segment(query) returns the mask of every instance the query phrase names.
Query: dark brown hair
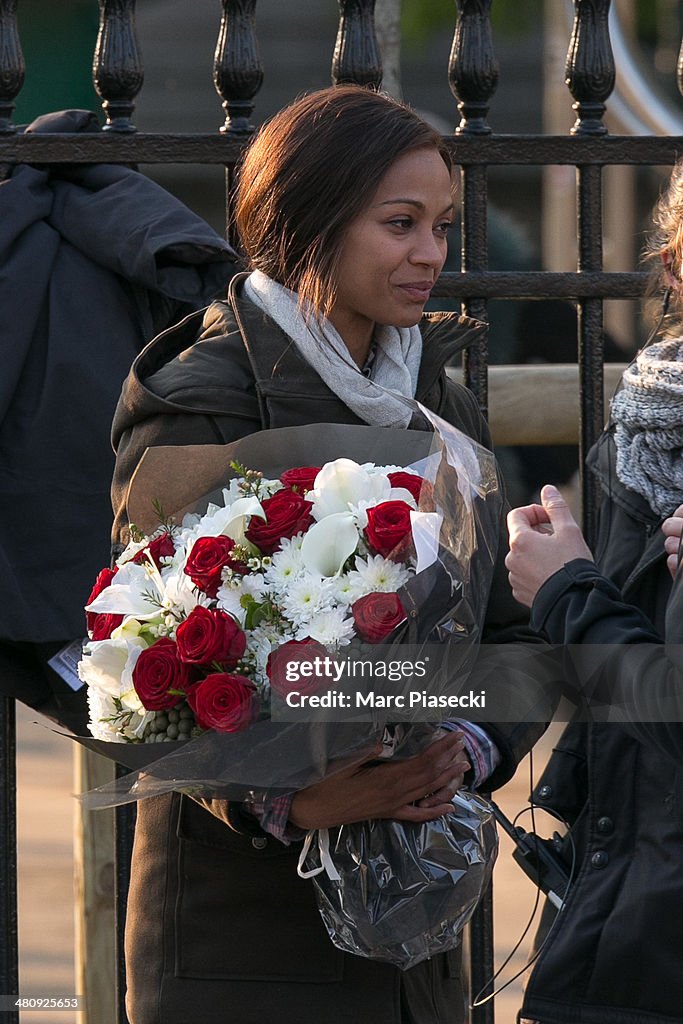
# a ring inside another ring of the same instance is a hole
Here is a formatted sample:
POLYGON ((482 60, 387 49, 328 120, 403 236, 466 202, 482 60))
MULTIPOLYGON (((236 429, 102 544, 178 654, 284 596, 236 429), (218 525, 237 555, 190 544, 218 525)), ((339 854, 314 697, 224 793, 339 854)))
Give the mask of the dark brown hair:
POLYGON ((240 172, 235 209, 236 224, 250 267, 261 271, 312 304, 315 311, 327 316, 334 302, 336 272, 346 229, 370 202, 383 176, 399 155, 428 146, 439 152, 450 171, 451 157, 439 134, 403 104, 387 96, 359 86, 337 86, 306 95, 281 111, 261 129, 247 150, 240 172))

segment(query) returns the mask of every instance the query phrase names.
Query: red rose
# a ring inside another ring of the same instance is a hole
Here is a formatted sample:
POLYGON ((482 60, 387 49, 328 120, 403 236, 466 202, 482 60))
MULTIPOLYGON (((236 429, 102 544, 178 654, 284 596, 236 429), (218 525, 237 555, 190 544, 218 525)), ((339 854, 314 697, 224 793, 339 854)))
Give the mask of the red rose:
POLYGON ((371 643, 378 643, 391 633, 393 629, 405 619, 406 613, 397 594, 393 592, 389 593, 375 592, 358 599, 352 604, 351 609, 357 633, 362 639, 371 643))
POLYGON ((213 610, 200 606, 194 608, 186 620, 179 625, 176 631, 176 640, 181 661, 192 664, 206 664, 217 662, 233 667, 243 655, 246 648, 246 636, 232 616, 220 610, 213 610))
POLYGON ((98 614, 88 613, 93 614, 92 637, 92 641, 99 641, 109 639, 114 629, 118 627, 123 621, 124 616, 120 614, 104 613, 98 614))
POLYGON ((176 644, 172 639, 165 637, 159 639, 151 646, 140 653, 132 674, 134 687, 144 707, 148 710, 164 710, 172 707, 178 703, 178 694, 169 691, 183 691, 189 683, 189 668, 180 661, 176 644))
POLYGON ((431 484, 418 475, 402 471, 387 474, 388 478, 393 488, 402 488, 408 490, 419 506, 421 492, 423 496, 423 503, 426 496, 428 502, 431 498, 432 494, 431 484))
MULTIPOLYGON (((117 569, 104 568, 99 572, 92 590, 86 602, 86 606, 92 603, 99 594, 108 587, 116 574, 117 569)), ((96 620, 98 616, 98 612, 86 612, 86 622, 87 630, 89 634, 93 632, 96 620)))
POLYGON ((266 521, 253 515, 246 535, 247 539, 257 546, 263 554, 271 554, 280 548, 282 539, 288 539, 308 529, 312 521, 311 510, 312 504, 297 493, 287 488, 283 488, 270 497, 263 500, 262 507, 266 516, 266 521))
POLYGON ((200 537, 193 546, 185 566, 184 571, 198 588, 211 597, 215 597, 221 584, 221 576, 223 568, 228 567, 234 571, 245 575, 248 571, 247 566, 231 557, 231 553, 235 546, 235 541, 225 536, 216 537, 200 537))
POLYGON ((269 655, 266 667, 266 671, 273 691, 284 699, 294 689, 304 694, 316 693, 324 685, 329 685, 331 679, 325 675, 322 668, 315 672, 315 659, 328 657, 328 650, 319 642, 308 637, 301 640, 291 640, 281 645, 269 655), (304 675, 301 671, 302 663, 313 663, 313 669, 310 675, 304 675), (296 681, 287 680, 288 666, 292 666, 299 677, 296 681))
POLYGON ((293 490, 303 495, 314 487, 315 478, 320 471, 320 467, 297 467, 286 471, 279 477, 280 481, 284 486, 293 490))
POLYGON ((368 524, 365 531, 365 536, 373 550, 384 557, 391 558, 396 561, 402 561, 409 555, 412 538, 410 516, 411 508, 406 502, 399 500, 390 500, 367 510, 368 524))
POLYGON ((146 547, 138 552, 131 561, 137 564, 143 564, 148 561, 147 555, 149 555, 158 568, 161 568, 160 558, 169 556, 172 557, 175 553, 175 547, 171 536, 169 532, 165 531, 156 538, 146 547))
POLYGON ((243 676, 224 673, 215 673, 206 677, 194 687, 188 695, 187 700, 195 715, 198 725, 205 729, 212 729, 222 732, 235 732, 243 730, 258 716, 258 704, 255 688, 251 680, 243 676))

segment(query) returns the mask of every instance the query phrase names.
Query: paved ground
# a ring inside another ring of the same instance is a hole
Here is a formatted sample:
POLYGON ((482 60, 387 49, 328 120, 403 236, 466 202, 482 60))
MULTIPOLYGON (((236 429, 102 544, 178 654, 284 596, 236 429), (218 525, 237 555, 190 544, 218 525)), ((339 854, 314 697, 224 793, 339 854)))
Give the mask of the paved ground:
MULTIPOLYGON (((18 713, 18 740, 19 808, 18 812, 21 988, 23 994, 73 994, 73 911, 71 842, 73 809, 72 786, 72 752, 70 742, 33 723, 35 716, 21 708, 18 713)), ((495 878, 496 942, 497 964, 506 956, 523 930, 534 900, 534 890, 510 858, 510 845, 503 836, 495 878)), ((510 816, 523 806, 529 788, 529 769, 526 761, 520 768, 516 778, 505 790, 500 801, 510 816)), ((514 1024, 521 986, 519 980, 496 1000, 496 1024, 514 1024)), ((22 1014, 21 1024, 80 1024, 77 1014, 59 1012, 22 1014)), ((506 970, 501 982, 524 966, 529 951, 526 942, 506 970)), ((537 776, 551 742, 547 739, 534 757, 534 771, 537 776)))

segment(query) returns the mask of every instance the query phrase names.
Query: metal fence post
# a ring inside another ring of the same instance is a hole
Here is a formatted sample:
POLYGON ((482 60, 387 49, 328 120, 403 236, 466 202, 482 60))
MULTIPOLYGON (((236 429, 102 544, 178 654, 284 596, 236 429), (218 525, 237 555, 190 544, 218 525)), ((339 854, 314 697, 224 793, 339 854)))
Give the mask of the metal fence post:
MULTIPOLYGON (((0 701, 0 848, 2 883, 0 887, 0 995, 18 994, 17 898, 16 797, 16 761, 15 704, 12 698, 1 696, 0 701)), ((19 1011, 9 1011, 2 1019, 9 1024, 19 1024, 19 1011)))

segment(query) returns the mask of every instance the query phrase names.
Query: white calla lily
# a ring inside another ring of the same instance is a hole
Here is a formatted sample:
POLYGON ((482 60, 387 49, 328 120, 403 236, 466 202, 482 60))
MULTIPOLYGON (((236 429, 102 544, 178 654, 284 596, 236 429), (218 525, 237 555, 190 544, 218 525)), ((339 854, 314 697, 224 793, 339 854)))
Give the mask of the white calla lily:
POLYGON ((391 485, 387 476, 380 474, 372 474, 352 460, 341 458, 325 464, 316 477, 315 487, 305 495, 313 504, 312 513, 314 518, 319 521, 326 517, 351 510, 361 503, 375 504, 379 501, 387 499, 391 491, 391 485))
POLYGON ((245 539, 246 520, 253 515, 265 520, 266 516, 260 501, 253 494, 245 497, 236 499, 229 507, 219 507, 210 513, 202 517, 195 531, 195 537, 226 535, 238 543, 244 543, 245 539))
POLYGON ((393 487, 387 500, 400 500, 406 503, 413 509, 417 509, 417 503, 410 491, 404 488, 399 488, 393 487))
POLYGON ((357 549, 359 538, 356 518, 351 512, 338 512, 329 515, 311 526, 304 537, 301 552, 304 564, 309 572, 315 572, 324 577, 331 577, 337 575, 346 561, 357 549))

